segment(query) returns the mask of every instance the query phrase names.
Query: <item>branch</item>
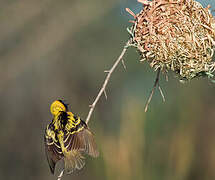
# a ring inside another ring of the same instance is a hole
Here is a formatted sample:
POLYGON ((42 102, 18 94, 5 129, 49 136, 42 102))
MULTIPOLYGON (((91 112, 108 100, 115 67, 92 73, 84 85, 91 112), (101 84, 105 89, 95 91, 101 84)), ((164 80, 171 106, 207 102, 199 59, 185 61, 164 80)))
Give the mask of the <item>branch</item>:
POLYGON ((64 173, 64 171, 63 169, 59 175, 57 180, 61 180, 62 177, 64 173))
MULTIPOLYGON (((108 73, 104 82, 101 89, 100 90, 92 105, 90 105, 90 109, 88 115, 86 119, 86 123, 87 125, 89 121, 95 107, 102 94, 104 93, 105 97, 107 98, 106 92, 105 89, 110 79, 111 75, 114 71, 119 63, 122 61, 123 65, 124 64, 123 60, 124 59, 122 59, 125 53, 130 45, 130 41, 132 40, 128 40, 122 51, 120 55, 113 65, 111 69, 107 71, 104 71, 108 73)), ((57 179, 57 180, 61 180, 62 176, 63 178, 64 171, 63 169, 57 179)), ((124 65, 122 66, 126 67, 124 65)))
POLYGON ((160 70, 160 69, 159 67, 157 74, 154 84, 153 88, 152 89, 151 93, 146 104, 145 108, 145 112, 147 112, 149 104, 150 104, 152 97, 154 93, 155 88, 158 86, 159 88, 159 90, 163 99, 163 101, 165 101, 165 97, 164 96, 161 88, 159 84, 160 70))
POLYGON ((105 71, 108 73, 105 80, 104 81, 104 82, 97 96, 94 101, 90 106, 90 109, 88 115, 86 119, 86 123, 87 125, 89 121, 96 105, 98 101, 103 93, 106 94, 105 91, 107 85, 110 79, 111 75, 114 71, 119 63, 124 60, 122 59, 130 44, 130 40, 128 40, 122 51, 120 55, 113 65, 111 69, 109 71, 105 71))

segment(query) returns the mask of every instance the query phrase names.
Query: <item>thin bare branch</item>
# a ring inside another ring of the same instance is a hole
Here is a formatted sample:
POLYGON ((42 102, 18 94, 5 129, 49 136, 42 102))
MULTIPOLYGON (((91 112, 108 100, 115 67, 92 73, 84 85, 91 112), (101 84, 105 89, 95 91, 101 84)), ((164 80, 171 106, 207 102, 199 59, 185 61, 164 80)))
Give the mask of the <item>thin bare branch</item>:
POLYGON ((166 72, 165 77, 166 81, 170 80, 169 79, 167 74, 166 72))
POLYGON ((159 86, 159 79, 160 73, 160 69, 159 67, 157 74, 153 87, 150 95, 146 104, 145 108, 145 112, 147 112, 149 104, 150 104, 152 97, 154 93, 154 91, 157 86, 158 84, 159 86))
POLYGON ((106 90, 104 90, 104 94, 107 101, 107 95, 106 90))
MULTIPOLYGON (((95 107, 102 94, 104 93, 106 99, 107 99, 107 95, 105 90, 108 83, 112 74, 116 68, 119 63, 121 62, 124 55, 130 45, 130 41, 132 40, 128 40, 122 51, 120 55, 113 65, 111 69, 109 70, 103 71, 108 74, 107 75, 101 88, 97 96, 94 101, 90 106, 89 104, 90 109, 88 115, 86 119, 86 120, 87 125, 89 121, 95 107)), ((57 179, 57 180, 61 180, 62 176, 63 178, 64 171, 63 169, 57 179)))
POLYGON ((130 44, 130 40, 128 40, 128 41, 124 47, 120 55, 113 65, 111 69, 106 73, 108 73, 100 90, 97 96, 94 101, 91 105, 88 115, 86 119, 86 120, 87 125, 89 121, 92 114, 97 103, 101 96, 105 91, 105 89, 109 81, 112 74, 116 68, 118 64, 122 61, 122 59, 130 44))
POLYGON ((164 103, 165 101, 165 97, 161 88, 160 85, 158 87, 163 100, 164 103))
POLYGON ((62 176, 63 178, 64 170, 62 170, 60 174, 61 175, 59 175, 57 180, 61 180, 62 176))
POLYGON ((122 59, 121 61, 124 68, 126 71, 126 66, 124 60, 122 59))

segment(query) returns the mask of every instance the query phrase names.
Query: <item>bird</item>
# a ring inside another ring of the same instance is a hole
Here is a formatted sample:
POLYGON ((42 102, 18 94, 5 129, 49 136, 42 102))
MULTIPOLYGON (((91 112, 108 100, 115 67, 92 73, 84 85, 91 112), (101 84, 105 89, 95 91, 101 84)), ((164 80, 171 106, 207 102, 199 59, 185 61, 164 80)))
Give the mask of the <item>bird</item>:
POLYGON ((64 160, 64 171, 66 174, 70 174, 76 170, 79 170, 83 168, 85 164, 85 154, 94 157, 99 157, 99 152, 96 143, 94 139, 94 135, 91 131, 86 123, 78 116, 77 116, 68 110, 68 105, 61 100, 56 100, 51 104, 50 109, 51 113, 53 116, 52 122, 46 126, 44 136, 45 151, 48 163, 52 174, 54 174, 55 170, 55 166, 58 161, 62 159, 64 160))

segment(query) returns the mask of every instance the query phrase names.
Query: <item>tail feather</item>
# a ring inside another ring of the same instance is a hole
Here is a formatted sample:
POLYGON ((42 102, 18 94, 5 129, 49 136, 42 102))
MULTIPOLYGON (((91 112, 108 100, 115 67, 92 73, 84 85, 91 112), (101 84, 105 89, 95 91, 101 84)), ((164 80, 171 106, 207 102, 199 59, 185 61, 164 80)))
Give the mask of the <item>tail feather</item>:
POLYGON ((65 157, 64 159, 65 165, 65 171, 68 175, 69 174, 73 172, 77 169, 79 170, 83 168, 85 164, 85 162, 84 158, 79 151, 75 150, 73 150, 69 152, 68 153, 65 157))

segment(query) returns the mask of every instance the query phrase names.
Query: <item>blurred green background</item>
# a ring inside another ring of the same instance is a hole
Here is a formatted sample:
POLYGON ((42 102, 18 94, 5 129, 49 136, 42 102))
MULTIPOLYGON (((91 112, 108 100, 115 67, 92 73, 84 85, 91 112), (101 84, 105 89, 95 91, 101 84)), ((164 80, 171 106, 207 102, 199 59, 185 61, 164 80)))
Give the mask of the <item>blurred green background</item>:
MULTIPOLYGON (((65 99, 74 112, 85 119, 89 110, 88 104, 92 103, 100 88, 105 76, 104 70, 109 69, 120 53, 129 36, 126 29, 130 25, 127 21, 133 18, 124 10, 127 6, 137 14, 142 6, 134 0, 110 0, 106 1, 98 0, 24 0, 20 1, 0 0, 0 8, 0 94, 1 100, 0 107, 1 111, 0 130, 1 149, 0 162, 0 179, 11 180, 29 179, 34 180, 43 179, 50 180, 57 179, 50 172, 44 151, 43 136, 45 127, 52 119, 49 109, 50 104, 55 100, 61 98, 65 99)), ((147 63, 139 64, 139 56, 135 49, 130 48, 124 58, 127 67, 126 71, 121 64, 114 73, 107 88, 108 101, 103 96, 97 105, 89 124, 95 135, 100 152, 100 157, 96 159, 87 158, 86 167, 70 176, 64 176, 63 179, 88 180, 141 180, 210 180, 215 179, 215 85, 206 79, 198 79, 182 85, 173 73, 169 73, 169 81, 165 82, 165 76, 161 77, 160 84, 163 89, 166 99, 164 104, 157 89, 146 114, 144 108, 154 82, 156 74, 147 63)), ((202 0, 203 5, 211 4, 215 10, 215 0, 202 0)))

